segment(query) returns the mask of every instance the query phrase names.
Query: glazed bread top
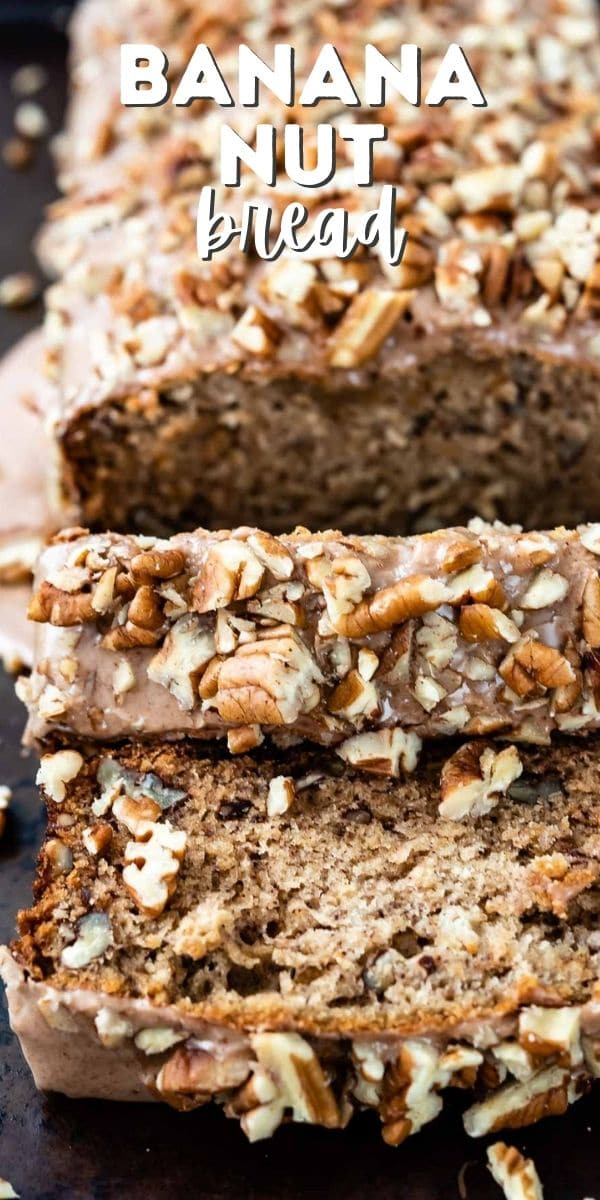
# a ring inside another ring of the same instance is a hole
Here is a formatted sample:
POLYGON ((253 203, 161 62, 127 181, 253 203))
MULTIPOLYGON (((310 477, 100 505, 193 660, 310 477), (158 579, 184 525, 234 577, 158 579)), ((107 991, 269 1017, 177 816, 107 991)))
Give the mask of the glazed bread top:
POLYGON ((585 731, 598 726, 598 648, 600 644, 600 525, 535 533, 476 521, 465 527, 407 538, 347 537, 333 531, 313 535, 303 529, 279 538, 248 528, 212 533, 202 530, 164 539, 66 531, 45 551, 39 563, 30 616, 38 625, 34 672, 19 688, 30 712, 28 737, 40 740, 59 733, 103 739, 148 735, 228 736, 229 748, 239 752, 260 744, 266 731, 283 745, 298 737, 336 746, 343 757, 370 770, 391 774, 414 767, 422 738, 455 733, 498 736, 545 743, 554 730, 585 731))
POLYGON ((361 371, 397 372, 457 344, 475 355, 516 349, 600 368, 597 328, 599 220, 595 200, 600 102, 600 48, 598 16, 593 0, 518 5, 507 0, 485 0, 474 19, 471 4, 324 5, 232 5, 226 14, 217 5, 84 3, 75 21, 74 100, 61 154, 64 199, 55 206, 41 246, 45 260, 64 278, 48 295, 49 368, 63 385, 58 427, 79 407, 99 404, 110 395, 150 408, 157 390, 181 387, 206 372, 225 371, 255 378, 285 376, 357 380, 361 371), (403 262, 389 268, 372 249, 346 262, 319 254, 265 262, 232 248, 203 263, 196 253, 195 216, 200 188, 217 182, 220 128, 225 119, 250 140, 258 122, 369 121, 374 114, 389 127, 388 140, 376 149, 374 187, 357 189, 342 156, 335 180, 323 190, 298 188, 281 175, 272 190, 244 170, 240 189, 217 189, 217 203, 237 217, 245 200, 266 198, 278 211, 294 199, 308 204, 312 215, 333 204, 356 212, 376 207, 382 184, 396 183, 398 220, 410 233, 403 262), (210 43, 226 76, 232 77, 239 41, 245 41, 271 61, 274 42, 293 43, 299 79, 324 41, 334 42, 353 77, 358 77, 366 41, 392 56, 404 40, 423 50, 423 94, 450 41, 462 43, 489 104, 486 109, 452 101, 440 108, 413 107, 389 89, 385 110, 342 109, 338 102, 289 111, 262 88, 260 109, 220 109, 210 102, 181 107, 123 108, 118 99, 118 48, 120 41, 146 39, 165 48, 175 81, 197 41, 210 43))

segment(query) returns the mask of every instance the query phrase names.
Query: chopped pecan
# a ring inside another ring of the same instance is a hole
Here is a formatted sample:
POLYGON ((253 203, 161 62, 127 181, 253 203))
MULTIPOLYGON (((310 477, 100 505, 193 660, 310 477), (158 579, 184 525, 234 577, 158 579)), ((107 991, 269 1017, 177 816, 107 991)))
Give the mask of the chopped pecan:
POLYGON ((223 720, 231 723, 276 725, 291 724, 303 713, 311 712, 320 701, 319 685, 323 678, 315 660, 297 632, 288 625, 262 632, 257 641, 239 645, 234 654, 223 662, 218 673, 218 687, 213 699, 205 702, 216 708, 223 720))
POLYGON ((98 615, 93 605, 93 598, 92 593, 83 592, 73 593, 61 590, 45 579, 32 597, 27 614, 30 620, 41 623, 49 623, 56 626, 67 627, 95 620, 98 615))
POLYGON ((590 648, 595 649, 600 648, 600 576, 594 574, 589 576, 586 582, 583 594, 583 606, 582 610, 583 634, 586 642, 590 648))
POLYGON ((366 598, 347 614, 338 614, 332 624, 336 632, 345 637, 360 638, 372 633, 384 631, 413 618, 434 610, 449 599, 448 590, 444 583, 422 575, 413 575, 387 587, 366 598))
POLYGON ((116 625, 105 634, 101 643, 103 648, 113 651, 123 651, 156 645, 160 638, 160 630, 145 629, 131 622, 127 621, 124 625, 116 625))
POLYGON ((331 366, 341 368, 350 368, 358 366, 376 353, 402 315, 408 310, 414 292, 385 290, 377 288, 368 288, 358 294, 349 307, 330 339, 328 359, 331 366))
POLYGON ((511 643, 517 642, 521 636, 518 626, 499 609, 493 608, 486 604, 476 603, 461 608, 459 623, 459 628, 462 635, 469 641, 476 642, 499 639, 511 643))
POLYGON ((207 558, 200 571, 193 590, 192 601, 192 608, 199 613, 210 612, 240 600, 247 599, 257 594, 262 584, 265 568, 251 547, 245 541, 231 539, 215 543, 209 552, 207 558))
POLYGON ((186 560, 183 551, 173 547, 163 549, 157 548, 140 552, 131 559, 131 573, 136 582, 146 582, 153 579, 168 580, 180 574, 185 570, 186 560))
POLYGON ((178 1103, 178 1097, 194 1098, 196 1104, 202 1104, 214 1095, 227 1090, 241 1087, 250 1076, 251 1062, 249 1054, 244 1050, 232 1050, 224 1054, 194 1047, 192 1043, 185 1046, 179 1046, 161 1068, 156 1079, 156 1088, 161 1097, 175 1107, 181 1107, 178 1103))
POLYGON ((129 606, 128 613, 128 621, 143 629, 156 630, 160 628, 163 623, 163 616, 157 594, 152 586, 148 584, 142 584, 138 588, 129 606))
POLYGON ((510 1147, 501 1141, 488 1148, 487 1153, 490 1170, 494 1179, 502 1188, 507 1200, 543 1200, 542 1187, 533 1161, 524 1157, 515 1147, 510 1147))
POLYGON ((566 686, 572 684, 576 678, 574 669, 565 656, 556 649, 542 642, 535 633, 530 632, 513 646, 498 668, 499 672, 511 689, 520 696, 526 696, 535 691, 537 687, 548 690, 566 686))
POLYGON ((496 805, 500 796, 506 794, 510 786, 522 773, 522 764, 515 748, 511 746, 497 752, 472 742, 464 745, 444 764, 441 776, 441 790, 442 798, 439 808, 440 815, 449 819, 458 820, 469 814, 475 817, 486 814, 496 805))
POLYGON ((507 1128, 515 1129, 524 1127, 548 1116, 562 1115, 577 1095, 570 1086, 570 1073, 560 1066, 551 1066, 541 1071, 526 1081, 502 1085, 488 1097, 467 1110, 463 1118, 466 1131, 470 1136, 478 1137, 507 1128))

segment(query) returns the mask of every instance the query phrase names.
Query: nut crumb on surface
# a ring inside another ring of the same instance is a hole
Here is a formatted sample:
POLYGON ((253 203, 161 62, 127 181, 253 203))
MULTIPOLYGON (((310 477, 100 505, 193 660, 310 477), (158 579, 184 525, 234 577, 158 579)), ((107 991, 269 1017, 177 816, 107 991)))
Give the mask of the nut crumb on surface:
POLYGON ((28 272, 18 272, 5 276, 0 282, 0 306, 6 308, 17 308, 27 306, 37 298, 40 289, 38 281, 28 272))
POLYGON ((506 1200, 543 1200, 543 1189, 533 1161, 524 1157, 517 1149, 499 1141, 487 1149, 489 1169, 495 1181, 502 1187, 506 1200))

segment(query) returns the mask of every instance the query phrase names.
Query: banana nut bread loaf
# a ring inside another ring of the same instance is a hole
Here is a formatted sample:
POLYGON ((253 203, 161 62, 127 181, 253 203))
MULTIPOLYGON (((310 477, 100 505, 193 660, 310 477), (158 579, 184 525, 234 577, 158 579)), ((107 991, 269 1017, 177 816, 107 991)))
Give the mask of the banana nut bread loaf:
POLYGON ((253 1140, 270 1135, 284 1118, 342 1127, 357 1107, 378 1111, 386 1140, 395 1146, 438 1114, 445 1087, 467 1088, 465 1126, 475 1136, 563 1112, 600 1072, 599 907, 598 747, 591 743, 525 751, 521 778, 493 813, 458 824, 438 817, 440 752, 409 780, 365 779, 325 750, 229 759, 214 746, 141 744, 84 755, 71 748, 43 757, 40 775, 49 811, 49 831, 39 862, 34 906, 20 915, 20 939, 1 958, 12 1020, 39 1086, 78 1096, 163 1100, 183 1110, 216 1099, 253 1140))
POLYGON ((61 394, 50 421, 57 448, 58 480, 67 523, 159 533, 197 526, 230 527, 245 521, 283 532, 294 524, 396 533, 462 522, 474 514, 540 527, 600 519, 600 457, 598 296, 600 289, 597 145, 600 134, 600 20, 593 0, 485 0, 479 5, 457 2, 389 4, 311 0, 301 6, 234 2, 230 5, 86 0, 75 22, 74 100, 60 155, 63 190, 41 242, 43 259, 62 278, 48 294, 48 362, 61 394), (218 183, 219 135, 224 118, 250 140, 256 123, 337 121, 383 120, 390 137, 376 149, 373 188, 355 189, 344 141, 334 183, 324 190, 297 189, 281 173, 273 190, 244 172, 240 189, 219 190, 220 206, 237 217, 244 201, 266 199, 278 209, 299 198, 315 213, 328 206, 376 208, 382 184, 397 184, 398 220, 410 233, 403 263, 390 269, 373 249, 348 261, 316 254, 265 262, 234 247, 203 263, 196 253, 196 207, 201 186, 218 183), (274 42, 293 43, 299 80, 324 41, 335 44, 353 77, 358 79, 367 40, 392 58, 404 40, 422 47, 423 94, 450 41, 463 45, 489 104, 485 109, 451 101, 441 108, 413 107, 389 88, 385 110, 345 109, 331 102, 309 110, 287 110, 263 87, 258 109, 220 109, 212 103, 127 109, 118 102, 118 46, 125 41, 152 41, 166 51, 175 83, 196 42, 207 41, 230 80, 241 40, 272 60, 274 42))
POLYGON ((200 530, 163 540, 142 536, 64 531, 41 556, 29 614, 38 623, 33 674, 18 688, 30 712, 28 737, 38 741, 57 735, 106 740, 142 736, 225 736, 233 753, 249 750, 270 733, 281 746, 303 738, 337 747, 343 757, 368 769, 398 774, 399 766, 414 768, 422 736, 490 734, 547 744, 553 731, 590 731, 600 724, 597 702, 600 637, 600 525, 535 533, 474 520, 469 526, 402 538, 344 536, 334 531, 314 535, 303 529, 279 538, 247 527, 213 533, 200 530))

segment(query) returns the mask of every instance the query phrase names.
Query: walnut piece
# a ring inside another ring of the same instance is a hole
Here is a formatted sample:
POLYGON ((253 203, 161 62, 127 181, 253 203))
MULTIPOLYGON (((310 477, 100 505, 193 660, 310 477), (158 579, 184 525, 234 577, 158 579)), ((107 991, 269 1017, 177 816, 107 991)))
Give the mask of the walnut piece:
POLYGON ((167 820, 162 824, 154 823, 145 841, 127 842, 124 855, 126 864, 122 878, 137 907, 148 917, 155 917, 162 913, 176 886, 176 877, 185 852, 187 837, 186 832, 175 830, 167 820))
POLYGON ((105 913, 95 912, 83 917, 79 922, 76 941, 64 948, 61 954, 61 961, 66 968, 76 970, 85 967, 94 959, 102 956, 111 944, 112 938, 112 932, 108 917, 105 913))
POLYGON ((64 800, 66 793, 66 785, 76 777, 84 764, 83 756, 75 750, 65 749, 52 754, 43 755, 36 776, 36 784, 42 787, 49 798, 55 803, 59 804, 64 800))

